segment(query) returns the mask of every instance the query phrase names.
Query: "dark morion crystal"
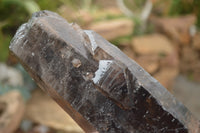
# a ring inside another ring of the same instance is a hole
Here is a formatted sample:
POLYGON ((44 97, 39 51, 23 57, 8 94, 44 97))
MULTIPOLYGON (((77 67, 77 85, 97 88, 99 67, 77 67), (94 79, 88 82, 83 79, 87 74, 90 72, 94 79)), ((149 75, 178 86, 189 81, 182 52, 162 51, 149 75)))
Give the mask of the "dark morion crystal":
POLYGON ((12 52, 20 61, 38 85, 54 99, 86 132, 117 133, 199 133, 199 121, 193 117, 186 107, 175 99, 159 82, 152 77, 141 67, 135 62, 129 58, 116 47, 104 39, 99 35, 93 31, 80 29, 78 25, 74 24, 70 24, 64 19, 55 13, 48 11, 42 11, 34 14, 28 23, 22 25, 18 30, 11 43, 10 48, 12 52))

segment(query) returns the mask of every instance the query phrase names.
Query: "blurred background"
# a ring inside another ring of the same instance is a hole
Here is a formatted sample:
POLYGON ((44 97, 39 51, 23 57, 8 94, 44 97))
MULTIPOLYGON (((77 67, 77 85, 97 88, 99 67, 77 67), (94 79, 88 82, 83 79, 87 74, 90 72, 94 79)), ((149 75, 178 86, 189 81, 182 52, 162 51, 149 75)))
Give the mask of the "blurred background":
POLYGON ((69 22, 74 22, 80 25, 84 29, 92 29, 121 49, 122 51, 139 64, 169 90, 173 94, 190 109, 195 116, 200 119, 200 29, 200 0, 169 0, 165 1, 161 0, 0 0, 0 133, 76 133, 83 132, 76 124, 54 101, 41 91, 19 63, 16 58, 9 53, 9 44, 17 29, 20 25, 28 21, 32 13, 41 10, 48 10, 53 11, 65 18, 69 22))

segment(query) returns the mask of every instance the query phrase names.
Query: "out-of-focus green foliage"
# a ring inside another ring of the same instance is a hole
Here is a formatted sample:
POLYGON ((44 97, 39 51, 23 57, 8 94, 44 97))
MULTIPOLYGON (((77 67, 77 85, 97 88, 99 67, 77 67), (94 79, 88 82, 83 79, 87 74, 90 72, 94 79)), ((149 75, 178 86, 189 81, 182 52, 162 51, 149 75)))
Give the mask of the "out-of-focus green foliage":
POLYGON ((142 36, 140 35, 150 34, 154 32, 155 30, 155 26, 154 28, 153 24, 149 23, 143 24, 141 20, 142 19, 138 19, 136 16, 134 19, 133 17, 134 24, 135 26, 134 27, 133 36, 142 36))
POLYGON ((92 0, 60 0, 58 1, 62 2, 63 5, 66 5, 75 9, 86 9, 86 10, 90 9, 92 4, 92 0))
POLYGON ((199 29, 200 27, 200 1, 198 0, 194 0, 194 3, 195 7, 194 11, 197 15, 197 25, 199 29))
POLYGON ((124 2, 128 9, 129 8, 132 12, 133 10, 133 13, 137 13, 142 11, 144 6, 146 2, 146 0, 124 0, 124 2))
POLYGON ((12 33, 14 33, 16 29, 21 23, 25 22, 32 13, 41 9, 39 7, 33 0, 0 0, 0 22, 4 22, 4 25, 2 25, 1 24, 0 29, 3 33, 4 34, 9 33, 10 35, 10 31, 12 33))
POLYGON ((102 11, 102 14, 95 12, 93 14, 94 19, 93 22, 97 22, 107 20, 112 20, 119 19, 122 18, 120 19, 126 18, 126 16, 122 14, 117 14, 103 13, 102 11))
POLYGON ((124 44, 127 43, 128 45, 128 42, 129 44, 132 39, 132 35, 130 34, 131 35, 120 37, 118 37, 118 38, 111 41, 111 43, 117 46, 120 46, 123 42, 124 44))
POLYGON ((14 34, 19 25, 20 25, 26 21, 27 21, 28 17, 34 12, 40 10, 39 6, 32 0, 0 0, 0 61, 5 61, 8 55, 8 48, 11 38, 14 34))
POLYGON ((0 31, 0 61, 3 61, 7 58, 8 54, 8 46, 10 42, 11 37, 9 36, 11 35, 4 35, 3 36, 2 31, 0 31))
POLYGON ((172 0, 171 4, 171 8, 169 14, 172 15, 181 15, 190 14, 192 13, 197 15, 197 25, 200 29, 200 0, 172 0))
POLYGON ((194 2, 193 0, 172 0, 171 4, 170 15, 177 15, 191 13, 193 11, 194 5, 193 6, 194 2))
POLYGON ((62 5, 62 1, 60 0, 34 0, 38 5, 41 9, 42 10, 47 10, 56 11, 58 7, 62 5))
POLYGON ((36 3, 40 6, 41 10, 46 10, 57 11, 60 6, 65 5, 74 9, 87 9, 91 8, 92 0, 80 0, 82 1, 78 0, 35 0, 36 3))

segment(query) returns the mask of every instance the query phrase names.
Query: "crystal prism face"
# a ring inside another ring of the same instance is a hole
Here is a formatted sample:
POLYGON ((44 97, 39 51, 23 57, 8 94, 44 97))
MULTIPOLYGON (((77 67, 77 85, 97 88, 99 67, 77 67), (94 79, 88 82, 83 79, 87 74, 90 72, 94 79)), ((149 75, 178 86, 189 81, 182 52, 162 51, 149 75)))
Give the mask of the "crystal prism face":
POLYGON ((70 24, 57 14, 49 11, 42 11, 34 14, 32 18, 18 30, 9 47, 12 53, 18 58, 25 68, 40 87, 47 93, 83 128, 85 132, 110 132, 129 133, 131 132, 144 133, 148 132, 153 133, 199 133, 199 122, 190 112, 185 106, 178 101, 161 85, 142 68, 136 63, 125 55, 117 48, 96 33, 92 31, 83 30, 78 26, 74 24, 70 24))

